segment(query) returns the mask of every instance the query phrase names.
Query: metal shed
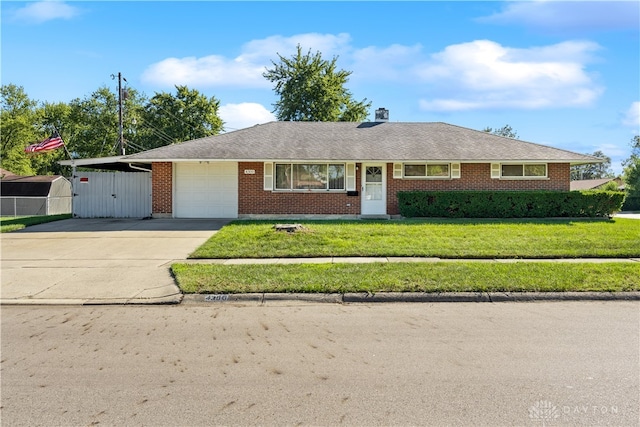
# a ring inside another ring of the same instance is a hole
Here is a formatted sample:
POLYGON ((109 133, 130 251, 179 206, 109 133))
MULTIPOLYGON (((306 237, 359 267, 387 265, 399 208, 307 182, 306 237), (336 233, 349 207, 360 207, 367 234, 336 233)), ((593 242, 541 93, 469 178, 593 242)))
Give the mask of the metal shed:
POLYGON ((54 215, 72 213, 72 193, 71 182, 59 175, 22 176, 9 173, 3 170, 2 178, 0 182, 0 215, 7 216, 54 215))

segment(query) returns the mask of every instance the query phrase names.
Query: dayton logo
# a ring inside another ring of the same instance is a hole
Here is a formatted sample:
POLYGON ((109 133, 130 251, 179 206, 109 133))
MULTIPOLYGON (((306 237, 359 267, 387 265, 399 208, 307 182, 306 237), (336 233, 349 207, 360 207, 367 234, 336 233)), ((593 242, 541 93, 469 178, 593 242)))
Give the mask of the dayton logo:
POLYGON ((560 412, 556 406, 549 401, 539 401, 532 405, 529 409, 529 415, 532 420, 537 422, 541 422, 543 427, 547 425, 555 420, 560 417, 560 412))

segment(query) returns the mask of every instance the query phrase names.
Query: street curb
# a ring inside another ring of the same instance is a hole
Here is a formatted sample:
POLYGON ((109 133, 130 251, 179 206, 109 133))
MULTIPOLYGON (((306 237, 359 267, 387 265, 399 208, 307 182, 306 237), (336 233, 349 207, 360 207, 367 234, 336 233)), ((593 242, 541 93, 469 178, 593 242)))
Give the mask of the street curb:
POLYGON ((343 294, 333 293, 329 294, 319 293, 255 293, 233 294, 188 294, 157 298, 117 299, 0 299, 0 306, 73 305, 79 306, 102 305, 165 305, 196 304, 253 303, 259 305, 271 302, 331 303, 335 304, 352 303, 459 303, 467 302, 480 303, 554 301, 640 301, 640 292, 514 292, 510 293, 498 292, 447 292, 443 293, 411 292, 382 292, 378 293, 349 293, 343 294))
POLYGON ((499 292, 481 293, 461 292, 459 293, 408 293, 344 294, 344 302, 470 302, 523 302, 546 301, 640 301, 640 292, 519 292, 505 293, 499 292))
POLYGON ((295 302, 328 303, 347 303, 422 302, 487 302, 491 303, 502 302, 568 301, 640 301, 640 292, 524 292, 502 293, 498 292, 482 293, 471 292, 445 293, 415 293, 381 292, 379 293, 315 294, 287 293, 259 293, 237 294, 185 294, 183 300, 184 304, 195 303, 199 304, 244 303, 249 302, 259 304, 282 301, 295 302))
POLYGON ((242 303, 251 302, 261 304, 268 302, 287 301, 312 302, 321 303, 343 303, 343 294, 328 294, 320 293, 316 294, 296 293, 247 293, 243 294, 185 294, 182 301, 183 304, 196 303, 242 303))
POLYGON ((43 299, 33 298, 11 299, 0 299, 0 306, 36 306, 40 305, 44 306, 63 305, 83 306, 100 305, 177 305, 181 303, 184 296, 181 294, 170 295, 170 296, 147 298, 131 298, 95 299, 62 298, 58 299, 43 299))

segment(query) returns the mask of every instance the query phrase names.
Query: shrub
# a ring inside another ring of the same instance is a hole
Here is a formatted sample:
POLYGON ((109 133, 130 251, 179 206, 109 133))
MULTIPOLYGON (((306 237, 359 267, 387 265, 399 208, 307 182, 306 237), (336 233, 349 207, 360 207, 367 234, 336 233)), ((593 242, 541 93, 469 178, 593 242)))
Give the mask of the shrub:
POLYGON ((624 193, 616 191, 592 191, 579 192, 521 191, 413 191, 399 192, 398 197, 400 213, 405 217, 441 217, 464 218, 534 218, 557 217, 601 217, 610 216, 615 212, 620 211, 624 200, 624 193))
POLYGON ((640 210, 640 196, 627 196, 624 203, 622 207, 622 210, 629 211, 636 211, 640 210))

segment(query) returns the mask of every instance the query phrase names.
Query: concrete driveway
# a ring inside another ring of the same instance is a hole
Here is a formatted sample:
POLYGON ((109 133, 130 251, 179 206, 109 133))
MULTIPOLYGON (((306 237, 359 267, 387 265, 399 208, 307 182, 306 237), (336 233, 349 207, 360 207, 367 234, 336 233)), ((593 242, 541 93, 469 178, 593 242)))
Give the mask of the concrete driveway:
POLYGON ((73 304, 176 303, 181 301, 182 297, 170 272, 171 261, 184 259, 225 224, 229 220, 195 220, 159 219, 137 220, 105 219, 70 219, 29 227, 21 231, 1 234, 1 271, 0 304, 73 304))

